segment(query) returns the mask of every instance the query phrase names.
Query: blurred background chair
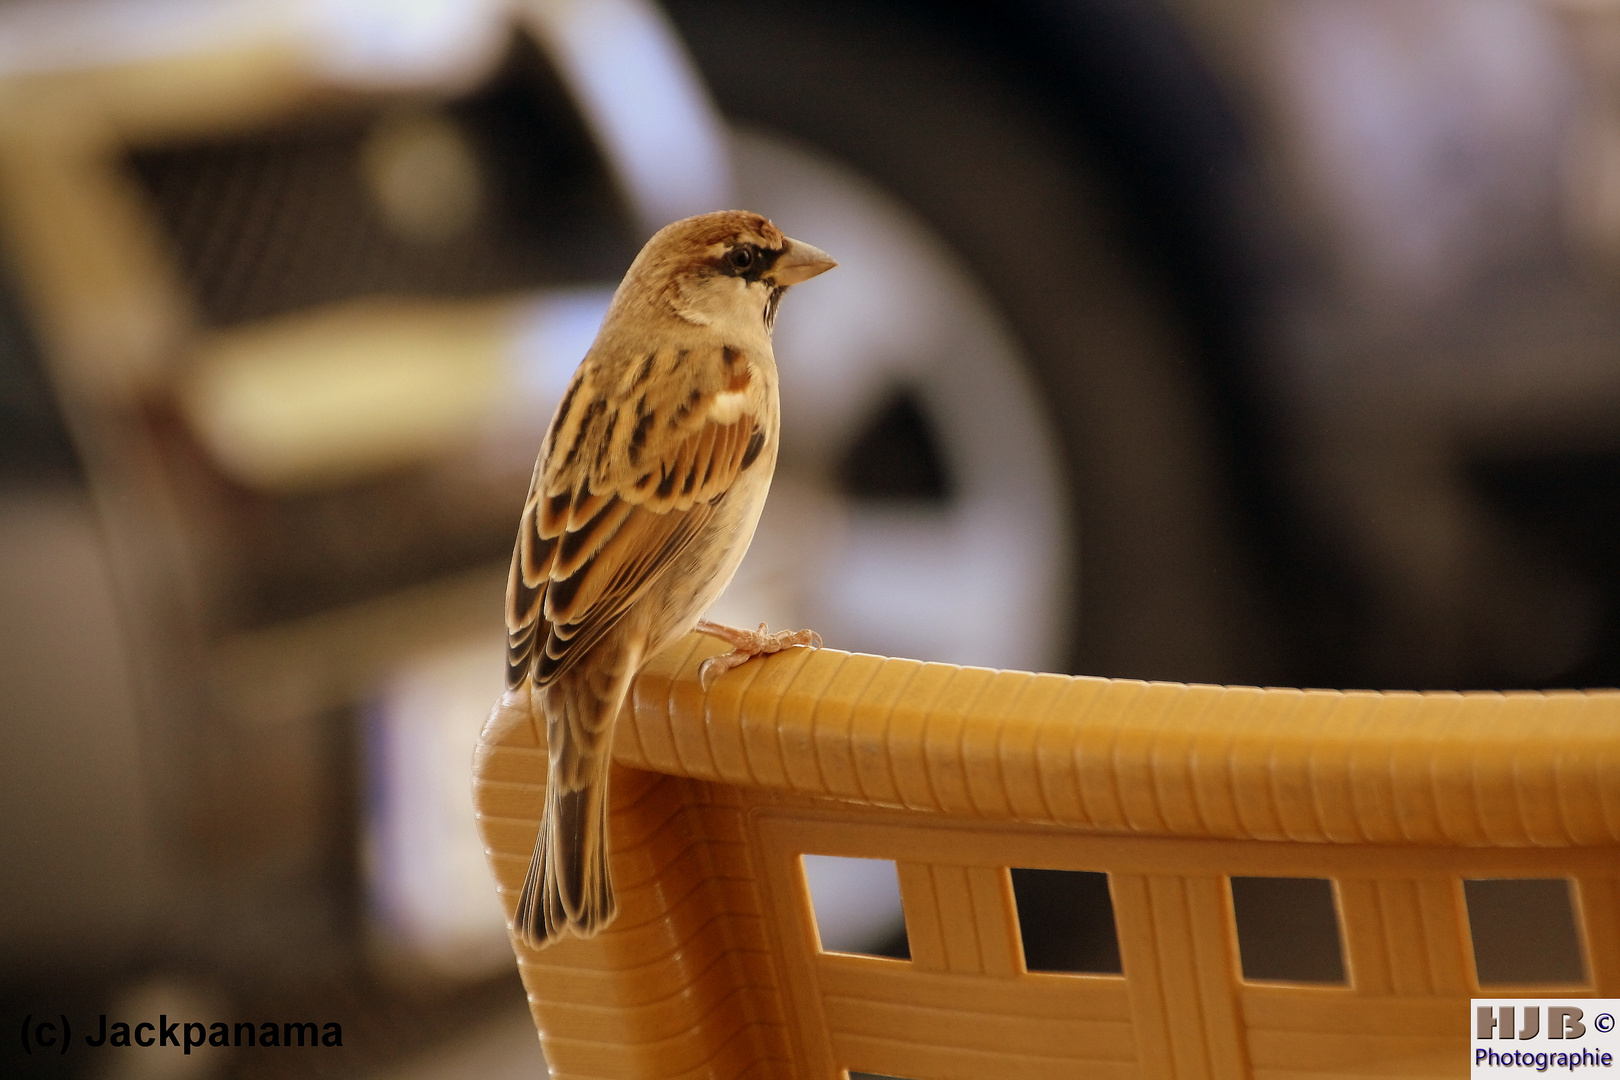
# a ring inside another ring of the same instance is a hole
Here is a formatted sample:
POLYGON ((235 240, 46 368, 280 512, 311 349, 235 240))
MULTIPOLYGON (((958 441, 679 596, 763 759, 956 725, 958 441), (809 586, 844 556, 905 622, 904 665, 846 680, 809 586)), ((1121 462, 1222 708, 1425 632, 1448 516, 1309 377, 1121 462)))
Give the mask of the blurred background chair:
MULTIPOLYGON (((1594 686, 1616 682, 1619 333, 1612 310, 1620 120, 1607 44, 1617 27, 1604 3, 1108 0, 1045 4, 506 2, 8 1, 0 9, 0 809, 11 826, 0 844, 0 1000, 24 1013, 46 998, 83 1011, 339 1012, 360 1033, 335 1069, 354 1075, 464 1060, 488 1023, 513 1035, 513 1068, 535 1064, 470 816, 466 756, 499 682, 499 595, 515 517, 544 423, 628 259, 663 221, 726 204, 756 208, 838 256, 840 272, 794 300, 777 336, 787 411, 782 466, 755 549, 717 617, 817 627, 834 646, 957 663, 1210 682, 1432 688, 1594 686)), ((182 1063, 205 1074, 266 1075, 298 1065, 222 1053, 182 1063)), ((848 909, 875 948, 899 925, 898 897, 848 909)), ((828 890, 865 888, 846 866, 816 865, 828 890)))

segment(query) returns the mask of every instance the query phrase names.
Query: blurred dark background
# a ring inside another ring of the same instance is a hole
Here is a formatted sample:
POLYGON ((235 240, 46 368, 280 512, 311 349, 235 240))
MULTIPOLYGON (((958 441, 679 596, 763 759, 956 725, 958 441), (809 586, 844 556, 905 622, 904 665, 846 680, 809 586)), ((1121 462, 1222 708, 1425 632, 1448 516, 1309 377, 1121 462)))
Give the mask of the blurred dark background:
MULTIPOLYGON (((836 255, 841 268, 788 300, 777 336, 786 416, 782 468, 753 553, 718 615, 819 628, 830 645, 955 662, 1156 679, 1392 689, 1600 687, 1620 683, 1620 318, 1620 15, 1559 0, 1019 0, 1014 2, 427 4, 11 0, 0 4, 0 800, 0 1000, 6 1013, 317 1014, 344 1022, 346 1053, 296 1061, 226 1052, 142 1059, 103 1076, 527 1076, 540 1064, 469 814, 467 754, 500 683, 502 569, 541 431, 624 266, 658 225, 688 213, 745 204, 836 255)), ((78 1076, 106 1066, 69 1054, 24 1074, 78 1076)))

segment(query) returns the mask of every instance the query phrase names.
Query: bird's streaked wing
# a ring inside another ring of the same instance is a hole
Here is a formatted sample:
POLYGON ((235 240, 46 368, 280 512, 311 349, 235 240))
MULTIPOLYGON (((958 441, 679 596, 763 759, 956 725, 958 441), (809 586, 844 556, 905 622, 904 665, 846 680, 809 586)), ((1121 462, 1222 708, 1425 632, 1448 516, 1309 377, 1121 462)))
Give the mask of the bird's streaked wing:
POLYGON ((531 676, 536 686, 547 685, 598 642, 698 534, 740 473, 754 462, 765 439, 755 416, 739 406, 748 378, 733 349, 722 349, 713 356, 691 356, 686 350, 652 354, 628 369, 620 393, 600 393, 580 369, 547 434, 525 506, 510 571, 506 617, 509 634, 507 681, 514 688, 531 676), (660 385, 671 388, 654 399, 642 388, 660 385), (599 447, 594 459, 582 459, 581 446, 599 447), (665 368, 663 379, 647 379, 655 367, 665 368))

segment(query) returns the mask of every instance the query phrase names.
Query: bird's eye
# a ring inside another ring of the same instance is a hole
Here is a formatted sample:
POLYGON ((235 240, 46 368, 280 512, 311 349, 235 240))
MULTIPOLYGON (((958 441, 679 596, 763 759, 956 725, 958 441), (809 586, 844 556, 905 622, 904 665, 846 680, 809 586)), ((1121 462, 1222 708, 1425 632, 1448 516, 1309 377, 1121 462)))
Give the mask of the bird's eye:
POLYGON ((726 258, 729 265, 735 270, 746 271, 755 263, 755 254, 751 247, 745 246, 739 246, 728 252, 726 258))

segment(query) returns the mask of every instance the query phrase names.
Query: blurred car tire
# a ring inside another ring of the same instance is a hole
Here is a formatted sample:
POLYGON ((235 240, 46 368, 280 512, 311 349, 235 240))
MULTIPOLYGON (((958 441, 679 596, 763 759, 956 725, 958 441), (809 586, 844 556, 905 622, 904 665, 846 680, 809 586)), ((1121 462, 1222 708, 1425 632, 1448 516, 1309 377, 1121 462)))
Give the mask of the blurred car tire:
MULTIPOLYGON (((1272 670, 1267 632, 1254 600, 1220 453, 1221 421, 1186 307, 1129 224, 1132 208, 1119 189, 1129 181, 1090 135, 1051 108, 1000 42, 977 42, 956 9, 896 4, 748 4, 735 0, 675 0, 668 8, 725 115, 808 144, 874 181, 926 220, 960 255, 1013 330, 1060 441, 1074 546, 1066 670, 1100 675, 1226 681, 1262 679, 1272 670)), ((1124 78, 1153 79, 1157 72, 1124 70, 1124 78)), ((1000 21, 999 8, 974 17, 1000 21)))

